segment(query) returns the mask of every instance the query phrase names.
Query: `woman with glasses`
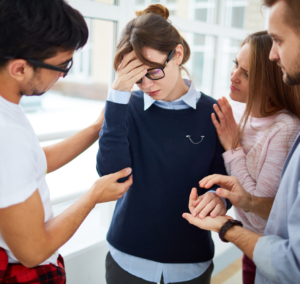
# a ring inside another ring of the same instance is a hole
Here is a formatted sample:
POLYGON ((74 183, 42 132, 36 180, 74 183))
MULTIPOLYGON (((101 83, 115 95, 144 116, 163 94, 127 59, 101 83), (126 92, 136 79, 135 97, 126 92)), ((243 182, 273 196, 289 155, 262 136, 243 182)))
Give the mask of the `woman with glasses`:
MULTIPOLYGON (((190 56, 190 47, 168 20, 169 11, 161 5, 151 5, 146 10, 136 13, 137 17, 128 23, 123 32, 118 46, 114 64, 116 71, 116 78, 108 95, 105 112, 105 119, 99 141, 99 150, 97 158, 97 168, 100 175, 106 175, 125 167, 131 167, 133 171, 133 184, 124 197, 118 200, 107 238, 110 252, 106 260, 106 279, 108 284, 141 283, 210 283, 211 274, 213 269, 212 259, 214 254, 214 247, 210 233, 189 226, 181 216, 186 211, 191 188, 196 186, 201 178, 213 173, 226 174, 222 156, 223 150, 217 136, 211 117, 215 100, 194 89, 193 83, 182 79, 181 72, 190 56), (130 93, 135 82, 140 90, 130 93)), ((202 208, 201 214, 213 216, 224 215, 230 204, 215 195, 215 187, 203 190, 198 187, 202 208)))

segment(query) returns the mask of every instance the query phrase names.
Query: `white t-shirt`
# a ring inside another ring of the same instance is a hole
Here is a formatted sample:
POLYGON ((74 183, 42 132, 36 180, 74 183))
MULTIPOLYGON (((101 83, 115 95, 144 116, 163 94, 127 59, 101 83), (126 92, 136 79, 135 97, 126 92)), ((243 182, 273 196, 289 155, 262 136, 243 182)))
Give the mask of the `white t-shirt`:
MULTIPOLYGON (((40 194, 44 209, 45 218, 44 223, 53 218, 53 212, 50 200, 50 193, 45 178, 47 170, 47 163, 46 158, 32 127, 23 110, 19 105, 9 102, 0 96, 0 208, 5 208, 23 202, 27 199, 38 189, 40 194)), ((9 249, 0 233, 0 247, 5 249, 10 263, 20 263, 9 249)), ((58 251, 42 264, 47 264, 52 263, 57 265, 58 251)))

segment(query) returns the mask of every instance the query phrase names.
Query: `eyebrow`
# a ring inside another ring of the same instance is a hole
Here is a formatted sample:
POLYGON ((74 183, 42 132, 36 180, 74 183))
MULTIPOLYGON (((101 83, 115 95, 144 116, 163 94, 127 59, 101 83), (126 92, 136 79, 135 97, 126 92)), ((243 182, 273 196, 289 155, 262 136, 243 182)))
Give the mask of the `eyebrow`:
POLYGON ((271 38, 275 38, 273 37, 278 38, 280 37, 274 33, 270 32, 272 33, 268 33, 268 34, 271 38))
POLYGON ((73 57, 59 64, 58 65, 58 66, 66 64, 70 62, 73 58, 73 57))
MULTIPOLYGON (((245 69, 241 67, 240 67, 244 72, 248 73, 249 72, 245 69)), ((236 57, 235 60, 238 65, 238 61, 236 57)))

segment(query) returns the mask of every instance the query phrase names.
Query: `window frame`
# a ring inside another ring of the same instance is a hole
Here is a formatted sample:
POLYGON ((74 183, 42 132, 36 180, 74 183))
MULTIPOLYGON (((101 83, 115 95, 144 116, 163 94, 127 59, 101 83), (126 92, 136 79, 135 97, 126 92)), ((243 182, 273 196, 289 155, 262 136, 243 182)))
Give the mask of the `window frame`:
MULTIPOLYGON (((170 20, 174 26, 178 28, 182 32, 212 36, 216 37, 214 67, 213 65, 214 73, 213 78, 219 78, 221 74, 222 54, 223 42, 225 37, 235 40, 242 40, 247 36, 248 32, 242 29, 228 27, 224 26, 225 12, 225 5, 223 0, 217 0, 217 22, 214 24, 197 21, 193 19, 185 19, 174 16, 170 16, 170 20)), ((82 0, 68 0, 69 4, 74 8, 81 12, 84 17, 95 19, 111 21, 115 23, 115 35, 113 38, 113 47, 115 48, 122 29, 130 19, 131 20, 134 16, 133 10, 142 6, 135 6, 135 0, 118 0, 116 5, 105 4, 97 2, 82 0)), ((68 131, 38 135, 39 142, 41 142, 68 138, 77 131, 68 131)), ((79 197, 86 189, 75 195, 65 196, 53 201, 53 204, 58 204, 79 197)), ((212 93, 207 95, 214 97, 218 97, 219 84, 220 80, 213 80, 212 93)), ((115 74, 113 67, 110 78, 110 85, 112 84, 115 74)), ((190 6, 200 6, 195 0, 190 0, 190 6)), ((150 0, 145 0, 145 6, 150 5, 150 0)), ((196 46, 194 49, 191 43, 192 52, 197 50, 196 46)), ((166 4, 166 0, 161 0, 161 4, 166 4)), ((113 62, 113 58, 111 58, 111 62, 113 62)))

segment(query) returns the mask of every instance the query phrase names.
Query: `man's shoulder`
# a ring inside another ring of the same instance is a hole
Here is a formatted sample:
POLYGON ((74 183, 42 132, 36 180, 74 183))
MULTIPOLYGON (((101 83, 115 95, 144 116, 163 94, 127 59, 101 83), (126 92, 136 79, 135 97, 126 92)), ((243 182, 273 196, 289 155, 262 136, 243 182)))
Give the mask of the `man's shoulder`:
POLYGON ((15 124, 6 124, 8 123, 3 124, 0 120, 0 152, 5 151, 9 151, 11 148, 11 150, 19 145, 20 149, 26 147, 26 145, 30 145, 32 146, 34 141, 37 139, 34 133, 28 129, 21 125, 15 124))

